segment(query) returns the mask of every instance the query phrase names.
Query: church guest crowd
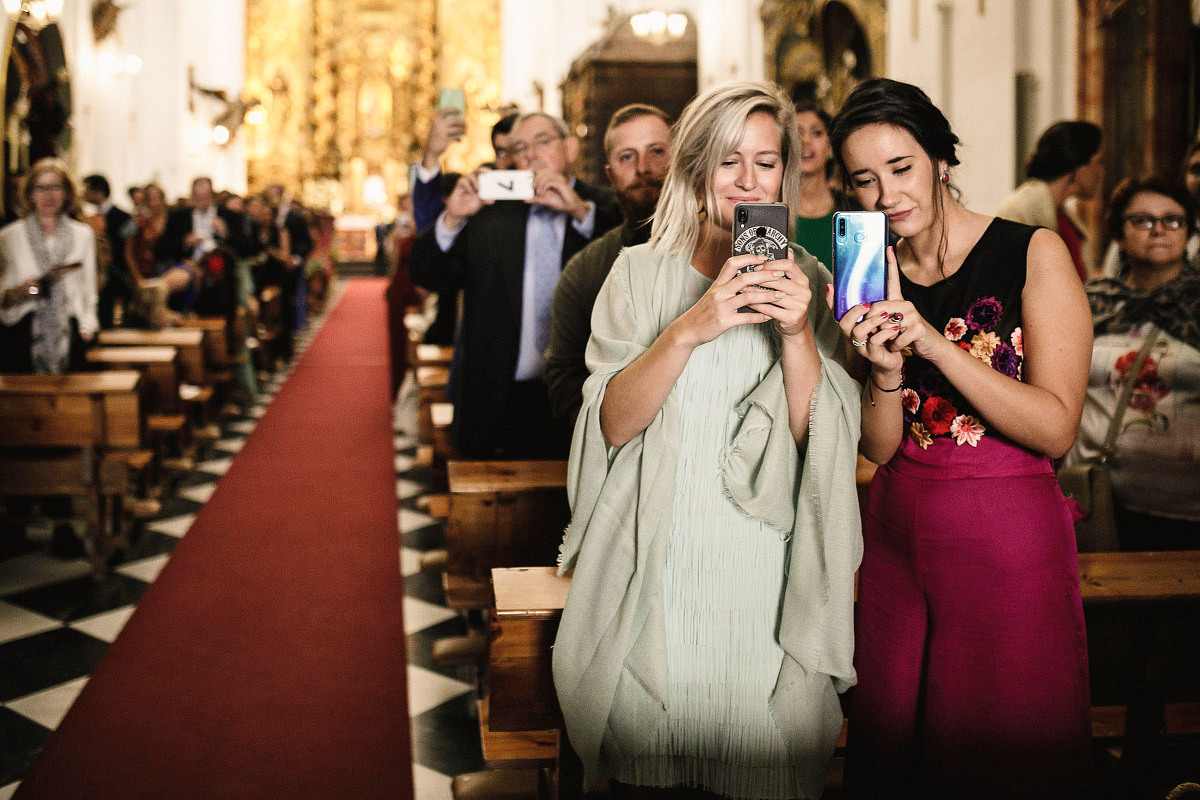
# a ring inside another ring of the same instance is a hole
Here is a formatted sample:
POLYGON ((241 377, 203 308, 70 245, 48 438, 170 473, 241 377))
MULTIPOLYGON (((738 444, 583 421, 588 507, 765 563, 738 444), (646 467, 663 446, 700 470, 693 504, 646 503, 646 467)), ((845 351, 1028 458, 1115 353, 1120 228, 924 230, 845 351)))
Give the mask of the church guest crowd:
MULTIPOLYGON (((560 572, 574 571, 553 654, 554 681, 569 738, 591 778, 608 778, 621 797, 819 798, 846 713, 845 797, 1079 797, 1094 785, 1088 653, 1076 555, 1078 504, 1061 493, 1054 469, 1099 458, 1113 427, 1112 488, 1121 551, 1200 550, 1200 142, 1192 143, 1174 175, 1127 178, 1104 204, 1105 231, 1088 232, 1079 204, 1102 201, 1101 128, 1081 119, 1057 122, 1039 137, 1022 182, 992 216, 968 209, 954 183, 961 145, 948 120, 919 87, 878 77, 858 84, 836 114, 769 84, 733 80, 693 97, 678 119, 635 96, 609 118, 602 138, 606 186, 591 186, 574 173, 581 144, 562 118, 507 109, 489 131, 495 159, 459 176, 440 163, 469 124, 454 108, 434 112, 396 216, 377 227, 377 274, 386 275, 394 395, 407 368, 406 310, 428 308, 425 342, 452 345, 453 442, 459 459, 566 459, 573 518, 563 537, 560 572), (890 229, 886 299, 832 314, 833 213, 844 210, 884 212, 890 229), (791 247, 783 260, 731 254, 733 209, 739 201, 787 204, 791 247), (492 168, 531 171, 534 195, 526 201, 482 197, 481 175, 492 168), (860 514, 854 472, 860 456, 878 465, 860 514), (1115 408, 1127 378, 1134 388, 1126 409, 1115 408), (1112 243, 1097 267, 1090 259, 1104 237, 1112 243)), ((332 255, 332 217, 303 207, 278 183, 241 196, 199 175, 177 203, 155 182, 127 188, 128 210, 101 173, 76 183, 63 161, 43 158, 10 185, 0 237, 0 373, 61 373, 88 369, 86 351, 102 328, 171 326, 187 316, 224 316, 240 353, 271 324, 269 370, 293 357, 293 334, 307 325, 308 291, 324 291, 332 255)), ((251 372, 237 378, 252 397, 251 372)))

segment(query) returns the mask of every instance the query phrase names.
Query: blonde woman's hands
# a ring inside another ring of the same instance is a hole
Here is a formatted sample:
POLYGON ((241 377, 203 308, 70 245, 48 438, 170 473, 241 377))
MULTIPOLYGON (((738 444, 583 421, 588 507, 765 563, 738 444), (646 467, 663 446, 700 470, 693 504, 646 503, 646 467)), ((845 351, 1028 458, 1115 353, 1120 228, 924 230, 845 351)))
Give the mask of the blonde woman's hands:
POLYGON ((724 264, 709 289, 694 305, 667 328, 679 344, 693 348, 713 340, 729 329, 741 325, 765 322, 773 317, 761 311, 738 312, 741 307, 753 307, 777 302, 785 296, 775 285, 785 279, 773 273, 786 271, 787 261, 768 262, 761 256, 747 254, 731 257, 724 264), (739 274, 738 270, 750 266, 757 267, 755 271, 739 274))
POLYGON ((770 276, 767 280, 756 280, 757 284, 768 286, 776 295, 766 303, 755 302, 746 304, 752 309, 774 320, 776 328, 785 339, 799 335, 809 330, 808 310, 812 299, 812 292, 806 275, 795 265, 793 252, 789 249, 787 259, 768 262, 755 274, 770 276))

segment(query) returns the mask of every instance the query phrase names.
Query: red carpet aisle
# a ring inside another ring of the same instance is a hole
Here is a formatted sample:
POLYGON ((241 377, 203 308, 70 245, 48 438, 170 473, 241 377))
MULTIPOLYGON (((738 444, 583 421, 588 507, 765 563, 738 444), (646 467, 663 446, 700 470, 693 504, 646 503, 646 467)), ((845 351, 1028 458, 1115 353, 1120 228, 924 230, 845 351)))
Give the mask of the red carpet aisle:
POLYGON ((410 797, 412 790, 401 579, 397 567, 398 527, 383 281, 350 281, 337 308, 275 399, 216 490, 18 789, 17 798, 127 798, 410 797))

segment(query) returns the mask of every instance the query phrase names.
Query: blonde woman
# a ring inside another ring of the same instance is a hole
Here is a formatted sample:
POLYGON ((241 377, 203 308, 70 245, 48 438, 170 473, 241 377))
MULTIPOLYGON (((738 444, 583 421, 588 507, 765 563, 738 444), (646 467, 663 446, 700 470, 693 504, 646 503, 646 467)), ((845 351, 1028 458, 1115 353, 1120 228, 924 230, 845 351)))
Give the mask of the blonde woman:
POLYGON ((819 797, 842 720, 837 693, 852 683, 852 578, 861 549, 853 474, 858 433, 857 386, 840 364, 837 327, 822 299, 829 275, 809 254, 766 263, 756 256, 732 256, 732 211, 739 201, 774 202, 798 196, 799 146, 792 105, 773 85, 741 82, 719 86, 692 101, 677 123, 672 163, 657 208, 650 242, 622 252, 596 301, 586 359, 590 370, 570 455, 569 488, 574 516, 564 541, 561 570, 575 570, 554 653, 555 683, 571 740, 589 771, 647 791, 767 798, 819 797))
POLYGON ((90 226, 70 216, 77 211, 77 190, 64 164, 56 159, 42 159, 32 166, 21 189, 23 216, 0 230, 0 372, 56 374, 85 368, 84 348, 98 330, 95 232, 90 226))

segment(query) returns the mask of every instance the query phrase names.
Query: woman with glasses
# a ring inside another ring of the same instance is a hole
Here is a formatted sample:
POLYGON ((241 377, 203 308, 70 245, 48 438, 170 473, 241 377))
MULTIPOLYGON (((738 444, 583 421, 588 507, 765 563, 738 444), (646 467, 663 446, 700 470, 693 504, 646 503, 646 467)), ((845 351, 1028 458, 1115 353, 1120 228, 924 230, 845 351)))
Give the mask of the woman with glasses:
POLYGON ((56 374, 85 368, 84 349, 98 329, 97 306, 98 299, 94 233, 91 227, 71 216, 77 212, 77 191, 63 163, 56 159, 43 159, 32 166, 20 192, 25 215, 0 230, 0 372, 56 374))
POLYGON ((1196 231, 1196 202, 1184 187, 1158 179, 1123 182, 1113 193, 1107 223, 1121 253, 1122 271, 1116 278, 1094 281, 1087 286, 1095 334, 1088 389, 1079 437, 1068 457, 1068 464, 1099 455, 1116 409, 1117 398, 1148 335, 1155 339, 1140 369, 1120 427, 1110 465, 1119 543, 1123 551, 1200 549, 1200 272, 1187 267, 1185 252, 1188 237, 1196 231))
POLYGON ((568 487, 574 515, 563 542, 561 570, 575 570, 554 649, 554 679, 570 740, 589 773, 611 776, 643 797, 649 787, 682 797, 818 798, 843 719, 837 693, 854 682, 851 664, 853 575, 861 553, 854 475, 858 429, 857 385, 844 371, 836 323, 822 299, 829 273, 809 254, 772 261, 753 255, 732 256, 734 207, 738 202, 791 202, 798 196, 799 146, 792 103, 771 84, 737 82, 716 87, 690 102, 677 123, 672 158, 655 213, 650 242, 623 250, 596 300, 586 358, 589 369, 571 452, 568 487))

